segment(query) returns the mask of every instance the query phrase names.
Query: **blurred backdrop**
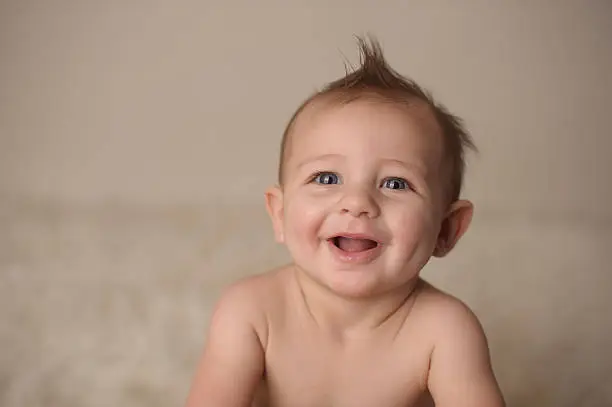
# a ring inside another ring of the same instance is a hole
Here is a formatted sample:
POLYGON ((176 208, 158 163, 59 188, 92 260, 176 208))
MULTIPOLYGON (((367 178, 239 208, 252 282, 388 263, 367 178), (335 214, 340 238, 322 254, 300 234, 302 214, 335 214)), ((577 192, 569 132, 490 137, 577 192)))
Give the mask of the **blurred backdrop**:
POLYGON ((417 80, 466 122, 481 151, 470 156, 465 195, 477 206, 472 229, 449 258, 430 262, 424 278, 462 298, 478 313, 489 336, 494 365, 509 406, 599 407, 612 405, 612 357, 608 353, 612 331, 612 272, 609 260, 612 247, 611 175, 612 3, 608 1, 491 2, 487 1, 213 1, 67 1, 1 0, 0 5, 0 405, 13 407, 182 406, 204 341, 210 308, 222 287, 240 276, 261 272, 288 260, 286 252, 274 243, 263 203, 263 188, 274 182, 281 132, 297 105, 315 89, 344 73, 344 58, 357 62, 354 34, 372 33, 379 38, 390 62, 398 71, 417 80))

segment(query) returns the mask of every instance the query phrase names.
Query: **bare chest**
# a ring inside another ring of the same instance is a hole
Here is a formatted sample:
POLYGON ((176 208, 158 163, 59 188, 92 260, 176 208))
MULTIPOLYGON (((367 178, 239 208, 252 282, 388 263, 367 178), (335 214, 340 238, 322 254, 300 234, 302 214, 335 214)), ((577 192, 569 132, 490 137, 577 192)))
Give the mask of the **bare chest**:
POLYGON ((407 407, 416 406, 424 392, 429 359, 426 348, 420 344, 418 340, 397 342, 381 340, 369 340, 347 346, 339 346, 303 332, 279 335, 267 350, 265 379, 262 383, 262 391, 270 407, 323 407, 327 406, 340 407, 378 406, 383 407, 407 407))

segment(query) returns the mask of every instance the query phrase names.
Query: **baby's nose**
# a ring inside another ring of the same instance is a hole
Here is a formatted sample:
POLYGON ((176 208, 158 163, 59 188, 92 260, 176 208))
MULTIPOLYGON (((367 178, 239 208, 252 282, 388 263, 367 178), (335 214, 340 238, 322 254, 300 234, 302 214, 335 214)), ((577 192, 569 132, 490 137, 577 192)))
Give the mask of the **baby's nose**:
POLYGON ((370 192, 363 188, 356 188, 347 192, 340 203, 340 212, 349 214, 356 217, 366 216, 371 218, 376 217, 380 214, 380 208, 374 197, 370 192))

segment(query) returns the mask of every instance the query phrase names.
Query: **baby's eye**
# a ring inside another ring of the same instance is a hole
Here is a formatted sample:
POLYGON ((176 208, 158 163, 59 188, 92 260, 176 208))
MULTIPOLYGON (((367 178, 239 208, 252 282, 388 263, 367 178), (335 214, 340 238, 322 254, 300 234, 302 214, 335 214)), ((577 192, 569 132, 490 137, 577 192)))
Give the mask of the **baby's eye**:
POLYGON ((330 172, 323 172, 316 174, 313 179, 313 182, 320 184, 325 185, 339 184, 340 182, 339 176, 337 174, 330 172))
POLYGON ((403 190, 411 188, 407 181, 401 178, 388 178, 383 181, 382 186, 382 187, 387 188, 394 190, 403 190))

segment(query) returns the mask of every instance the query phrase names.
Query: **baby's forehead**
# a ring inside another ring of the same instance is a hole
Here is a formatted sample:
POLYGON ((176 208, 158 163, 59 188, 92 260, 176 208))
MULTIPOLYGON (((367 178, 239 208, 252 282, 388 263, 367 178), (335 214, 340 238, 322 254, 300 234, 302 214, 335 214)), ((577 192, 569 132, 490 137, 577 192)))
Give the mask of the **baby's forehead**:
POLYGON ((370 118, 383 117, 385 122, 376 132, 377 136, 383 138, 392 128, 401 134, 401 141, 417 143, 438 158, 443 147, 443 140, 441 136, 441 129, 431 108, 424 102, 417 99, 411 100, 399 100, 377 95, 356 96, 352 95, 333 95, 314 100, 306 105, 296 117, 287 135, 284 154, 286 160, 292 155, 296 143, 303 147, 312 143, 321 143, 320 138, 332 138, 336 132, 360 130, 360 126, 370 118))

